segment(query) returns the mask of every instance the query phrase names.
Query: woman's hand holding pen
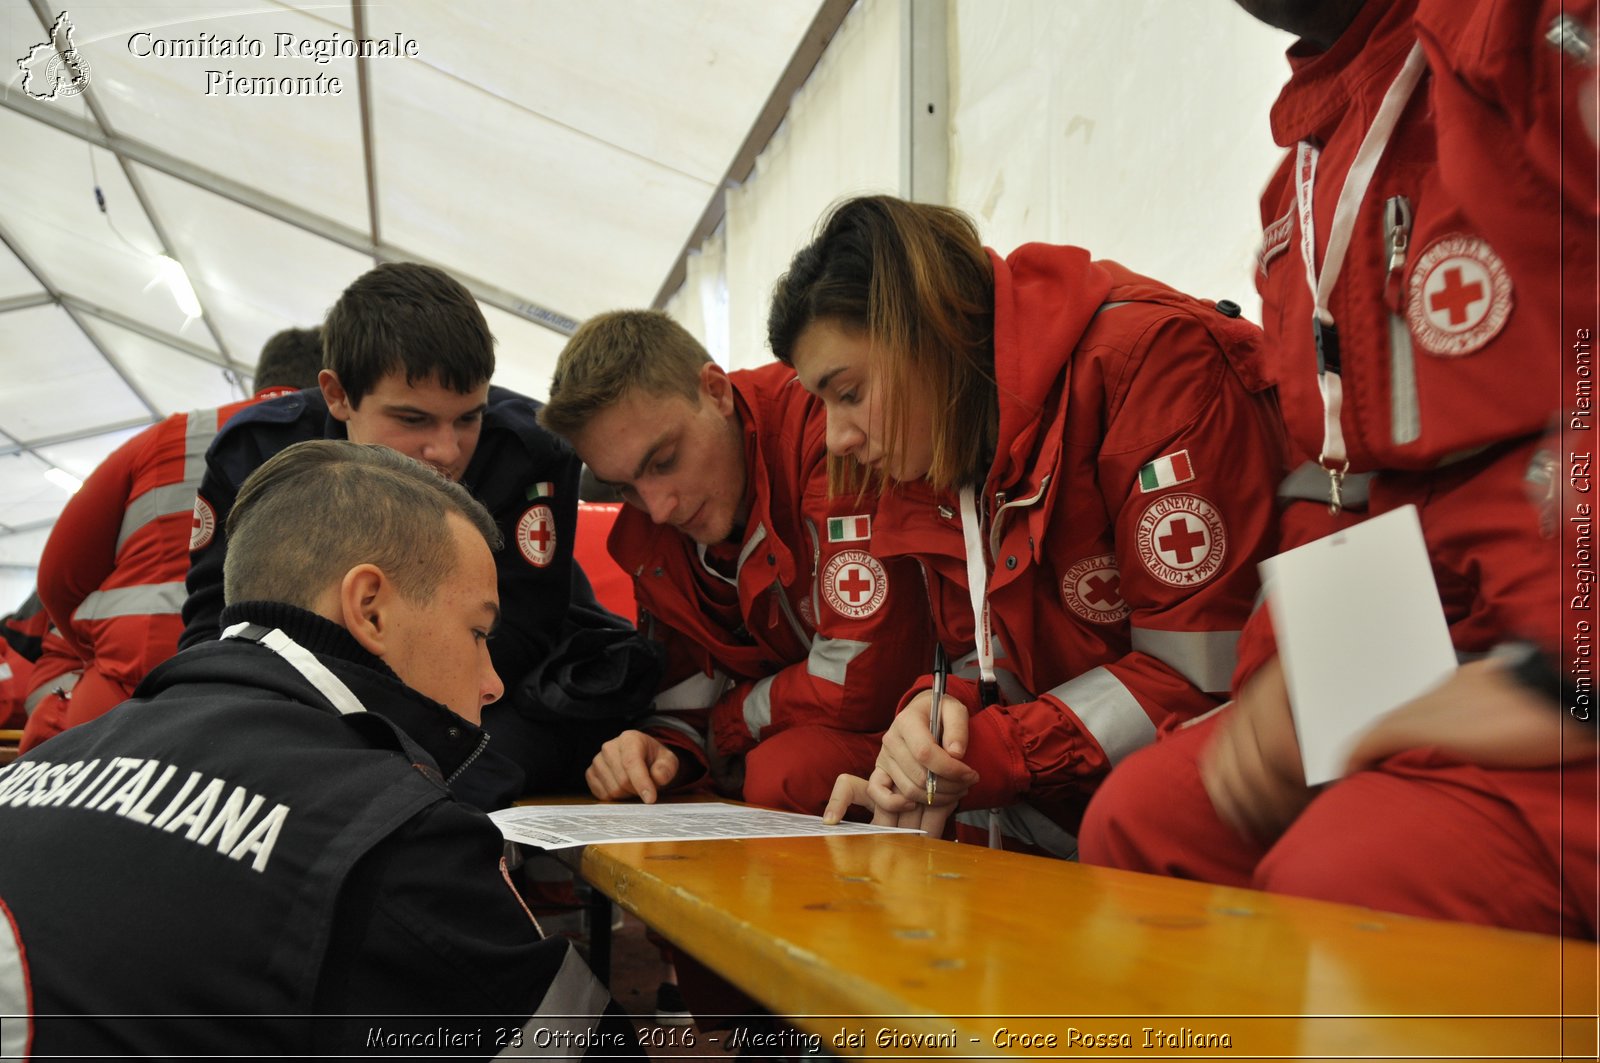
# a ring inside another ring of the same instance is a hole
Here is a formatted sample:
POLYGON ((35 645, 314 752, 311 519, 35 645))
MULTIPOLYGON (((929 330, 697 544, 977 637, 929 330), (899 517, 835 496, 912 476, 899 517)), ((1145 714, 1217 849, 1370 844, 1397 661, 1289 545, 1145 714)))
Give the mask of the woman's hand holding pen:
POLYGON ((937 783, 933 806, 953 805, 978 781, 978 773, 959 758, 965 753, 968 736, 968 709, 959 699, 946 695, 939 706, 943 732, 939 741, 934 740, 930 725, 931 691, 924 691, 912 699, 898 714, 883 739, 872 781, 873 802, 893 811, 909 811, 908 804, 926 804, 927 777, 931 771, 937 783))
POLYGON ((837 823, 852 804, 872 809, 874 823, 923 829, 937 838, 959 801, 978 780, 978 773, 958 758, 964 753, 968 734, 968 709, 959 699, 946 695, 941 703, 942 741, 934 742, 929 722, 932 691, 921 692, 900 712, 884 738, 876 766, 869 779, 840 775, 823 818, 837 823), (930 804, 927 799, 927 779, 930 771, 936 778, 936 791, 930 804))
POLYGON ((891 811, 876 803, 871 795, 874 787, 887 787, 887 776, 875 769, 872 781, 851 775, 839 775, 822 817, 825 823, 834 824, 841 821, 851 806, 858 806, 872 810, 872 824, 924 830, 932 837, 941 837, 946 823, 956 807, 956 799, 945 800, 938 796, 931 806, 921 800, 910 802, 908 810, 897 812, 891 811))

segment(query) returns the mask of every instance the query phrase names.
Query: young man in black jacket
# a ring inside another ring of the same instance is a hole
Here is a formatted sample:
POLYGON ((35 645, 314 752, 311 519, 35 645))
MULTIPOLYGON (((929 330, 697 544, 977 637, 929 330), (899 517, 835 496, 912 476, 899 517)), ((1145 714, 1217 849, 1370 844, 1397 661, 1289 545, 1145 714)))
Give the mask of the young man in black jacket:
POLYGON ((452 798, 448 785, 484 748, 480 713, 503 692, 486 641, 499 620, 494 521, 461 486, 386 448, 315 440, 285 449, 248 478, 230 512, 222 638, 181 653, 153 671, 130 702, 49 742, 0 771, 0 831, 16 858, 0 867, 0 1013, 32 1015, 26 1024, 6 1020, 0 1045, 39 1055, 217 1056, 242 1051, 282 1057, 338 1052, 491 1056, 508 1047, 570 1055, 634 1051, 632 1035, 587 967, 563 939, 544 940, 507 878, 500 833, 482 813, 452 798))
POLYGON ((490 383, 495 367, 494 339, 470 291, 440 269, 416 263, 384 263, 353 281, 331 308, 322 326, 324 361, 318 386, 253 407, 232 419, 208 450, 195 509, 181 649, 218 637, 224 567, 230 550, 225 522, 241 483, 261 463, 294 442, 324 438, 385 445, 434 468, 463 487, 488 510, 506 543, 495 562, 503 617, 490 652, 509 694, 486 715, 485 727, 495 740, 454 788, 458 796, 485 809, 499 808, 525 792, 585 792, 583 774, 600 744, 619 732, 629 711, 647 709, 660 673, 654 651, 626 622, 600 607, 573 555, 581 464, 573 450, 537 424, 538 402, 490 383))

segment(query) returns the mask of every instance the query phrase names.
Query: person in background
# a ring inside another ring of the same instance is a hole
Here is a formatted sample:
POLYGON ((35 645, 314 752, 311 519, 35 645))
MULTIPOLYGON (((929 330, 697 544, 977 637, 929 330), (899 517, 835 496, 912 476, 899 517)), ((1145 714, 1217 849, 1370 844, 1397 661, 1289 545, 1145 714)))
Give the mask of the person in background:
POLYGON ((247 407, 315 384, 321 364, 320 336, 317 330, 293 328, 276 333, 262 348, 252 398, 215 408, 174 414, 128 439, 95 468, 57 518, 40 558, 37 587, 50 621, 83 664, 70 696, 52 698, 29 715, 21 747, 25 751, 68 727, 96 717, 129 698, 146 673, 177 651, 192 521, 206 450, 222 426, 247 407))
POLYGON ((24 705, 35 663, 23 656, 4 640, 0 640, 0 729, 20 730, 27 718, 24 705))
POLYGON ((0 636, 15 650, 28 660, 37 660, 41 652, 43 636, 50 625, 48 614, 44 610, 35 588, 18 609, 0 619, 0 636))
POLYGON ((490 383, 495 364, 494 341, 482 313, 468 290, 440 269, 413 263, 384 263, 353 281, 331 308, 322 326, 324 360, 318 387, 250 408, 228 424, 206 454, 206 469, 196 502, 181 647, 218 637, 223 573, 228 550, 225 522, 240 483, 268 458, 295 442, 326 437, 381 444, 421 461, 461 484, 490 510, 508 547, 496 559, 503 618, 489 650, 512 692, 489 711, 484 727, 496 739, 457 783, 459 795, 489 810, 526 793, 582 789, 582 771, 601 742, 620 731, 625 716, 647 704, 660 668, 653 650, 623 620, 599 607, 572 556, 580 464, 571 449, 537 425, 538 402, 490 383), (617 717, 587 718, 580 714, 598 703, 617 717))
POLYGON ((822 410, 782 364, 727 373, 683 327, 657 311, 618 311, 594 317, 578 330, 560 356, 541 418, 548 428, 570 441, 599 482, 617 486, 627 504, 610 535, 609 552, 633 578, 642 631, 665 644, 669 663, 650 718, 603 746, 587 772, 590 791, 603 800, 637 796, 644 800, 706 780, 708 770, 719 792, 763 806, 815 814, 823 808, 837 774, 869 767, 900 687, 918 672, 932 650, 919 574, 912 563, 885 564, 870 553, 874 509, 871 500, 828 494, 822 410))
POLYGON ((311 440, 285 449, 246 479, 230 511, 222 638, 182 652, 150 673, 135 700, 62 734, 0 771, 0 832, 23 858, 0 864, 0 998, 22 1003, 20 1042, 38 1056, 217 1057, 248 1049, 278 1058, 371 1051, 424 1033, 476 1059, 519 1047, 539 1030, 583 1037, 564 1053, 579 1057, 588 1046, 641 1059, 630 1029, 569 943, 542 937, 507 877, 501 833, 485 815, 452 797, 448 783, 486 742, 477 721, 502 690, 487 645, 499 618, 494 520, 461 486, 384 447, 311 440))
POLYGON ((1560 530, 1570 519, 1559 489, 1568 472, 1550 428, 1560 400, 1563 361, 1583 355, 1600 325, 1596 293, 1596 154, 1582 121, 1583 91, 1593 92, 1594 4, 1524 1, 1352 0, 1318 5, 1248 0, 1246 10, 1302 38, 1289 50, 1291 74, 1272 111, 1274 138, 1290 151, 1261 199, 1265 235, 1258 272, 1285 424, 1302 466, 1284 483, 1283 548, 1292 548, 1376 515, 1415 505, 1460 668, 1439 687, 1384 716, 1355 748, 1343 779, 1308 789, 1269 610, 1254 615, 1242 640, 1232 708, 1127 762, 1103 788, 1084 825, 1085 861, 1362 905, 1385 911, 1587 937, 1596 935, 1596 748, 1592 723, 1571 718, 1580 703, 1574 673, 1561 663, 1560 530))
POLYGON ((927 574, 938 637, 955 666, 940 707, 942 741, 931 733, 932 676, 909 688, 868 779, 844 778, 827 816, 837 818, 851 800, 871 803, 879 816, 940 834, 952 813, 1009 846, 1070 857, 1084 803, 1109 770, 1163 730, 1216 708, 1225 694, 1238 634, 1257 591, 1256 565, 1273 541, 1272 486, 1281 478, 1282 445, 1261 360, 1261 333, 1230 304, 1205 303, 1074 247, 1027 244, 1005 259, 984 248, 969 217, 947 208, 870 195, 836 205, 775 287, 768 329, 771 346, 826 408, 828 448, 838 461, 838 489, 847 496, 864 490, 879 500, 871 549, 882 558, 916 560, 927 574))

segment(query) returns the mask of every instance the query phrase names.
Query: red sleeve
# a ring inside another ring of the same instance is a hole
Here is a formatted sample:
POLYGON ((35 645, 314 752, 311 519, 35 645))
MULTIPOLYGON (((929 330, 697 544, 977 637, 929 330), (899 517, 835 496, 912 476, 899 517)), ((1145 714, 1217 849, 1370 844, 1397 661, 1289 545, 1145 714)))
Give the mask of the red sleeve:
MULTIPOLYGON (((1131 650, 1079 673, 1029 702, 989 707, 973 719, 968 761, 983 777, 963 803, 969 807, 1003 805, 1028 791, 1049 798, 1091 788, 1120 758, 1153 741, 1159 731, 1210 711, 1227 698, 1242 629, 1257 600, 1259 562, 1276 550, 1275 490, 1284 473, 1284 448, 1275 406, 1267 393, 1247 389, 1209 329, 1191 314, 1165 315, 1131 342, 1124 394, 1113 403, 1098 453, 1096 475, 1105 512, 1109 515, 1122 597, 1128 603, 1131 650), (1181 453, 1187 468, 1175 484, 1143 488, 1140 473, 1148 464, 1181 453), (1176 417, 1178 427, 1158 434, 1157 426, 1176 417)), ((1074 502, 1058 495, 1050 529, 1071 527, 1074 502)))
MULTIPOLYGON (((817 620, 809 656, 758 680, 738 682, 722 695, 710 714, 714 740, 721 755, 742 755, 764 739, 796 726, 819 725, 860 734, 885 731, 894 716, 894 698, 925 669, 932 658, 933 635, 921 575, 914 561, 885 562, 867 553, 868 541, 829 541, 827 513, 811 525, 817 537, 817 564, 810 583, 808 610, 817 620), (860 603, 851 603, 850 595, 860 595, 860 603)), ((852 495, 831 502, 841 519, 870 518, 870 506, 852 495)))
POLYGON ((88 595, 98 589, 115 568, 118 538, 132 487, 136 455, 144 442, 144 432, 122 444, 97 467, 69 501, 53 527, 40 558, 37 577, 40 598, 53 623, 76 652, 87 659, 93 652, 78 642, 71 623, 73 613, 88 595))

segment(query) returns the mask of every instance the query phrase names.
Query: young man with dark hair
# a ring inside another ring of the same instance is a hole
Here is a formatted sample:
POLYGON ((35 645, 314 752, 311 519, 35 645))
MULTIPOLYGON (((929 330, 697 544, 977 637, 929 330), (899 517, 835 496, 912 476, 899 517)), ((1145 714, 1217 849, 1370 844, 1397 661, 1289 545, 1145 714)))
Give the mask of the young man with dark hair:
POLYGON ((224 525, 240 483, 262 462, 297 441, 326 438, 385 445, 424 463, 462 485, 489 510, 508 546, 496 559, 503 617, 490 653, 513 693, 490 713, 485 727, 497 740, 461 782, 458 794, 484 807, 498 807, 530 789, 559 790, 581 787, 581 769, 600 742, 618 732, 619 722, 553 718, 562 683, 577 658, 608 668, 599 683, 621 712, 650 695, 658 666, 646 645, 618 618, 600 609, 572 556, 580 466, 575 454, 536 423, 537 402, 489 383, 495 367, 492 337, 473 297, 463 286, 436 267, 388 262, 352 282, 329 312, 323 327, 324 364, 318 388, 255 407, 229 424, 210 449, 194 512, 182 647, 217 637, 224 565, 229 549, 224 525))
POLYGON ((542 937, 507 878, 501 834, 483 814, 453 798, 448 784, 486 743, 477 721, 503 689, 486 647, 499 615, 493 550, 501 538, 491 517, 463 488, 389 449, 311 440, 285 449, 247 479, 230 514, 223 638, 183 652, 151 673, 136 699, 0 769, 0 834, 29 858, 0 864, 0 998, 20 1005, 19 1040, 39 1056, 216 1057, 240 1050, 283 1058, 367 1051, 404 1045, 485 1059, 542 1031, 568 1035, 568 1056, 597 1046, 637 1058, 632 1033, 569 943, 542 937))
POLYGON ((720 789, 755 804, 820 813, 838 773, 869 769, 902 688, 932 662, 933 646, 920 574, 913 564, 885 564, 868 553, 874 503, 855 494, 830 497, 822 411, 784 365, 726 373, 688 332, 660 311, 619 311, 598 316, 581 326, 559 358, 542 422, 570 441, 600 480, 618 486, 626 503, 608 542, 612 555, 633 577, 642 630, 665 643, 669 662, 652 717, 605 745, 587 773, 590 791, 604 800, 637 795, 646 801, 715 773, 720 789))
MULTIPOLYGON (((128 698, 145 674, 177 651, 188 564, 189 529, 205 451, 221 427, 250 406, 314 385, 322 362, 318 329, 292 328, 278 332, 264 344, 255 375, 255 396, 216 408, 174 414, 123 443, 97 467, 59 515, 42 553, 37 577, 40 597, 56 631, 83 663, 69 696, 46 692, 32 703, 20 748, 25 751, 68 727, 96 717, 128 698)), ((41 672, 37 681, 59 689, 62 677, 41 672)))

